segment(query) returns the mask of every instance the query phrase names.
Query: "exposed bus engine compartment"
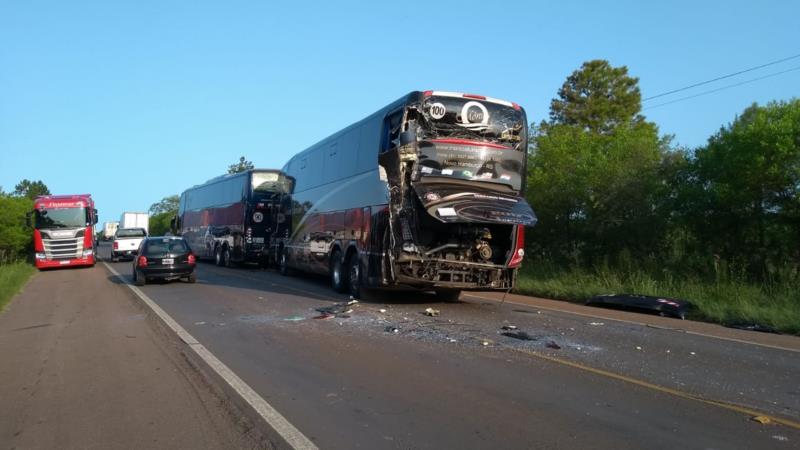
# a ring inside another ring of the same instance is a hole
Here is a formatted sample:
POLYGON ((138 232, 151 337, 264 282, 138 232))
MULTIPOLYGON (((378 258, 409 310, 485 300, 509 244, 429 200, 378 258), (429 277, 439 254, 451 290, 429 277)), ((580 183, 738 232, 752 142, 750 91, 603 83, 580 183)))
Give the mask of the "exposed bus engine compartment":
POLYGON ((389 186, 390 197, 388 227, 383 246, 385 252, 384 281, 421 287, 456 289, 510 289, 513 285, 517 266, 523 256, 521 227, 535 224, 536 216, 522 196, 526 153, 523 149, 524 131, 514 119, 524 124, 524 113, 515 114, 510 103, 505 109, 493 104, 488 107, 472 98, 451 100, 427 96, 420 104, 409 106, 391 132, 393 145, 380 155, 381 177, 389 186), (488 116, 497 110, 502 112, 501 124, 492 122, 488 116), (499 131, 482 133, 482 129, 493 127, 499 131))

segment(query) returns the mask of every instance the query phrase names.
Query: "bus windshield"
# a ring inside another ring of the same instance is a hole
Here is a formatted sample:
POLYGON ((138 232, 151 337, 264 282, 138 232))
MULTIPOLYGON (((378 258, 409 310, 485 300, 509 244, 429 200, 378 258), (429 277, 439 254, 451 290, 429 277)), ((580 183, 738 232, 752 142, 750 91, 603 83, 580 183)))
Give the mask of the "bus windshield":
POLYGON ((420 138, 425 139, 431 139, 452 138, 474 140, 496 144, 524 152, 527 144, 523 142, 525 134, 525 123, 522 111, 510 106, 477 99, 461 97, 439 96, 434 96, 425 97, 422 103, 420 138))
POLYGON ((39 209, 35 210, 35 229, 70 228, 85 227, 89 225, 90 221, 87 209, 82 207, 77 207, 73 208, 65 208, 39 209))
POLYGON ((253 192, 260 193, 267 193, 274 192, 278 186, 280 180, 280 176, 278 173, 262 172, 252 172, 252 186, 253 192))

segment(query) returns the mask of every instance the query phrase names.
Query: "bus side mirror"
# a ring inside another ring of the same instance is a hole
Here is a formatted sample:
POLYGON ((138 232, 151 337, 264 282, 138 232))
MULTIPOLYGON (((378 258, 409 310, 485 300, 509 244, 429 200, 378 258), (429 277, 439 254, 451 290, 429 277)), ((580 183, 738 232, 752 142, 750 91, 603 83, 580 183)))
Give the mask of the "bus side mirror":
POLYGON ((408 130, 401 133, 399 137, 400 142, 400 146, 407 145, 416 142, 417 138, 416 132, 412 130, 408 130))

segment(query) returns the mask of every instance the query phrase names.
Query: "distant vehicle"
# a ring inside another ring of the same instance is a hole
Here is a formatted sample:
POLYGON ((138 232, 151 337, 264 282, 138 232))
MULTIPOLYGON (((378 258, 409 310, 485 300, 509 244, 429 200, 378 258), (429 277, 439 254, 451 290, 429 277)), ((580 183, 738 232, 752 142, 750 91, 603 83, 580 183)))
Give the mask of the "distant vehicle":
POLYGON ((178 237, 148 237, 142 241, 133 262, 132 273, 135 284, 139 286, 145 285, 147 281, 152 279, 167 280, 185 279, 190 283, 196 282, 196 275, 195 271, 196 259, 185 239, 178 237))
POLYGON ((149 229, 149 217, 148 213, 140 212, 124 212, 121 216, 118 226, 120 228, 141 228, 148 232, 149 229))
POLYGON ((116 262, 123 257, 134 257, 141 243, 147 235, 145 228, 118 228, 112 241, 111 258, 112 262, 116 262))
POLYGON ((105 222, 103 229, 103 240, 107 241, 113 238, 114 235, 119 227, 119 222, 105 222))
POLYGON ((333 289, 358 297, 362 288, 384 288, 405 287, 434 291, 445 300, 457 299, 461 290, 508 290, 513 288, 524 253, 524 226, 533 226, 537 218, 524 198, 527 157, 527 122, 524 110, 518 104, 485 96, 439 91, 412 92, 364 119, 332 135, 291 158, 282 171, 297 181, 292 196, 291 235, 280 250, 281 272, 298 269, 330 276, 333 289))
POLYGON ((37 197, 34 202, 34 209, 29 215, 33 229, 33 239, 35 266, 40 269, 56 267, 73 266, 94 266, 96 256, 94 242, 94 226, 97 222, 97 212, 90 194, 80 195, 50 195, 37 197))
POLYGON ((278 170, 252 169, 240 173, 224 175, 188 189, 181 194, 177 216, 173 224, 176 234, 184 237, 198 258, 213 259, 217 265, 228 266, 233 262, 256 262, 266 265, 270 257, 270 250, 276 236, 288 237, 288 211, 293 181, 278 170))

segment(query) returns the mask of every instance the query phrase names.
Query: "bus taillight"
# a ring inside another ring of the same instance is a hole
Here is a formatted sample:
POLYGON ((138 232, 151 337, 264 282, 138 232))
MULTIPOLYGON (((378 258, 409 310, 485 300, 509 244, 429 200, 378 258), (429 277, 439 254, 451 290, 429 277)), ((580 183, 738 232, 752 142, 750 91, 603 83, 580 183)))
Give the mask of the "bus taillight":
POLYGON ((507 267, 514 268, 519 267, 524 257, 524 225, 516 225, 516 236, 514 248, 513 253, 507 267))

